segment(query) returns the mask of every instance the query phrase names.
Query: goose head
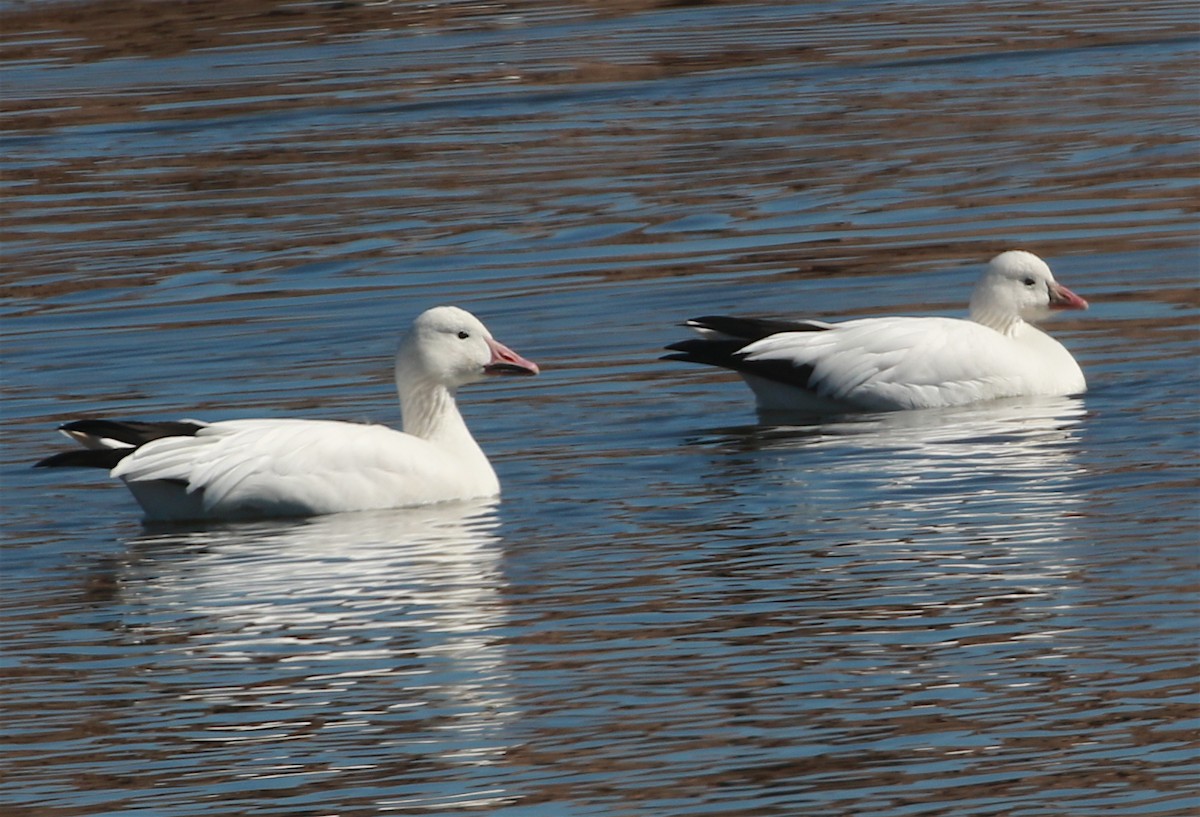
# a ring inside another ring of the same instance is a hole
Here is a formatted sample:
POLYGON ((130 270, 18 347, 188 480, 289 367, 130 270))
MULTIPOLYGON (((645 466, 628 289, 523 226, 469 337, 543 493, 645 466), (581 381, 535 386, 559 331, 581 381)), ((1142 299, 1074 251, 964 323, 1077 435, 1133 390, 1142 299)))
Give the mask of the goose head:
POLYGON ((455 306, 440 306, 425 311, 415 319, 410 330, 401 341, 396 358, 397 382, 420 383, 435 383, 453 391, 459 387, 495 375, 536 375, 539 367, 494 339, 482 322, 469 312, 455 306))
POLYGON ((1036 255, 1019 249, 998 254, 990 262, 985 273, 976 286, 970 300, 970 315, 973 320, 1004 332, 1023 321, 1034 323, 1047 319, 1056 311, 1068 309, 1086 309, 1088 305, 1086 301, 1056 281, 1048 265, 1036 255))

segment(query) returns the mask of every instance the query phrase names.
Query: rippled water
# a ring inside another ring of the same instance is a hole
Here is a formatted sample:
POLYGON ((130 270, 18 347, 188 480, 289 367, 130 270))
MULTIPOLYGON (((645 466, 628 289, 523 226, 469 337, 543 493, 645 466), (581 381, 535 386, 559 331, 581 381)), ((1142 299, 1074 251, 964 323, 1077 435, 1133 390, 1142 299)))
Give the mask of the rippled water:
POLYGON ((456 814, 551 815, 1184 815, 1197 803, 1197 472, 1196 17, 1189 3, 970 3, 271 4, 225 0, 209 4, 3 4, 4 142, 3 544, 0 553, 4 813, 33 815, 456 814), (478 387, 463 395, 465 412, 506 486, 501 502, 207 527, 143 528, 131 497, 96 473, 31 471, 29 464, 59 446, 54 424, 81 415, 158 418, 290 415, 396 422, 389 361, 396 332, 419 310, 442 301, 471 307, 503 341, 544 366, 540 378, 478 387), (1078 356, 1092 385, 1085 397, 811 422, 754 415, 749 393, 733 377, 656 359, 687 316, 712 312, 833 316, 959 311, 985 258, 1012 245, 1036 250, 1093 309, 1052 329, 1078 356))

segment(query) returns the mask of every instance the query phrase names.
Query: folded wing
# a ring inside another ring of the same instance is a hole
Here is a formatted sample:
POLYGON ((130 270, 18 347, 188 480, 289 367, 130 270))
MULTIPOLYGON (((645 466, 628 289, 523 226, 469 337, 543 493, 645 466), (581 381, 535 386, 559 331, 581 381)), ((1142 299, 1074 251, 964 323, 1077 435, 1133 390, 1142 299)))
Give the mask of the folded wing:
POLYGON ((383 426, 327 421, 263 419, 220 422, 203 427, 191 436, 164 437, 143 445, 118 463, 112 474, 125 480, 135 495, 152 493, 159 508, 166 492, 174 495, 171 507, 156 511, 157 518, 227 518, 314 514, 441 501, 448 497, 465 498, 498 494, 499 484, 491 468, 462 468, 462 463, 427 441, 383 426))

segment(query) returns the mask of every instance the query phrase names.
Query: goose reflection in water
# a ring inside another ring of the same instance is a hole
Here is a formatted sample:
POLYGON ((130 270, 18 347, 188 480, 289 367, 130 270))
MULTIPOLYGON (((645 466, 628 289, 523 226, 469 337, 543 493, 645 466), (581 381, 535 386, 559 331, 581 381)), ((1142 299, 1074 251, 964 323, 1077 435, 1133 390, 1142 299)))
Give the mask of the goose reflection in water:
MULTIPOLYGON (((738 491, 751 492, 765 479, 795 499, 801 512, 859 519, 864 530, 904 537, 933 532, 957 532, 960 536, 988 541, 1019 537, 1025 542, 1054 542, 1069 534, 1072 517, 1082 503, 1077 455, 1085 409, 1081 398, 1067 398, 1007 401, 981 406, 848 416, 819 422, 780 414, 761 414, 762 425, 727 432, 704 441, 734 452, 721 464, 723 483, 736 482, 738 491), (767 461, 766 454, 780 454, 782 459, 767 461)), ((800 521, 797 531, 809 529, 800 521)))
POLYGON ((811 667, 841 672, 838 661, 849 652, 859 656, 855 671, 869 674, 874 685, 895 690, 957 688, 969 674, 963 667, 1043 666, 1067 667, 1078 645, 1057 633, 1077 625, 1069 613, 1086 567, 1090 540, 1082 517, 1088 507, 1083 468, 1077 460, 1086 413, 1082 402, 1072 397, 969 408, 855 416, 816 424, 806 421, 727 431, 701 441, 716 469, 704 474, 700 494, 732 508, 713 538, 754 537, 761 518, 770 518, 769 530, 791 530, 789 538, 774 536, 754 544, 776 571, 775 584, 813 655, 829 656, 811 667), (991 646, 966 654, 961 647, 985 642, 991 646))
POLYGON ((365 769, 390 764, 403 781, 406 755, 425 777, 444 767, 490 765, 505 751, 500 732, 515 715, 504 649, 496 632, 507 623, 495 505, 488 501, 323 516, 299 521, 241 523, 187 530, 160 528, 135 537, 113 583, 126 616, 123 625, 142 643, 159 644, 153 676, 157 684, 175 685, 197 714, 193 722, 170 724, 216 747, 217 763, 259 779, 288 770, 330 775, 332 767, 365 769))

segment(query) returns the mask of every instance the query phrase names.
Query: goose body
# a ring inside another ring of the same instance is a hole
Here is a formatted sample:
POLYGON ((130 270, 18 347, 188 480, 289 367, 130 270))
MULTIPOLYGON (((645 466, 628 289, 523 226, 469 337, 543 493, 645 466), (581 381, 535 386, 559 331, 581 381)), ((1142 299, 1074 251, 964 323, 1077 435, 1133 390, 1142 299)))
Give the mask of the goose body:
POLYGON ((150 520, 228 519, 311 515, 406 506, 498 495, 500 486, 492 466, 466 426, 456 404, 457 388, 491 375, 536 374, 538 367, 495 340, 477 317, 455 307, 437 307, 419 315, 396 354, 395 373, 403 420, 403 432, 383 426, 324 420, 252 419, 208 423, 190 420, 160 423, 133 421, 83 420, 65 424, 61 430, 85 448, 45 458, 38 466, 91 466, 108 468, 128 486, 150 520))
POLYGON ((856 319, 841 322, 760 320, 710 316, 687 321, 702 337, 670 345, 668 359, 709 364, 739 372, 753 391, 760 410, 822 414, 946 407, 1020 396, 1062 396, 1083 393, 1087 384, 1080 368, 1066 347, 1032 324, 1061 309, 1087 309, 1087 302, 1056 282, 1050 269, 1039 257, 1025 251, 1008 251, 993 258, 972 294, 969 319, 900 316, 856 319))

